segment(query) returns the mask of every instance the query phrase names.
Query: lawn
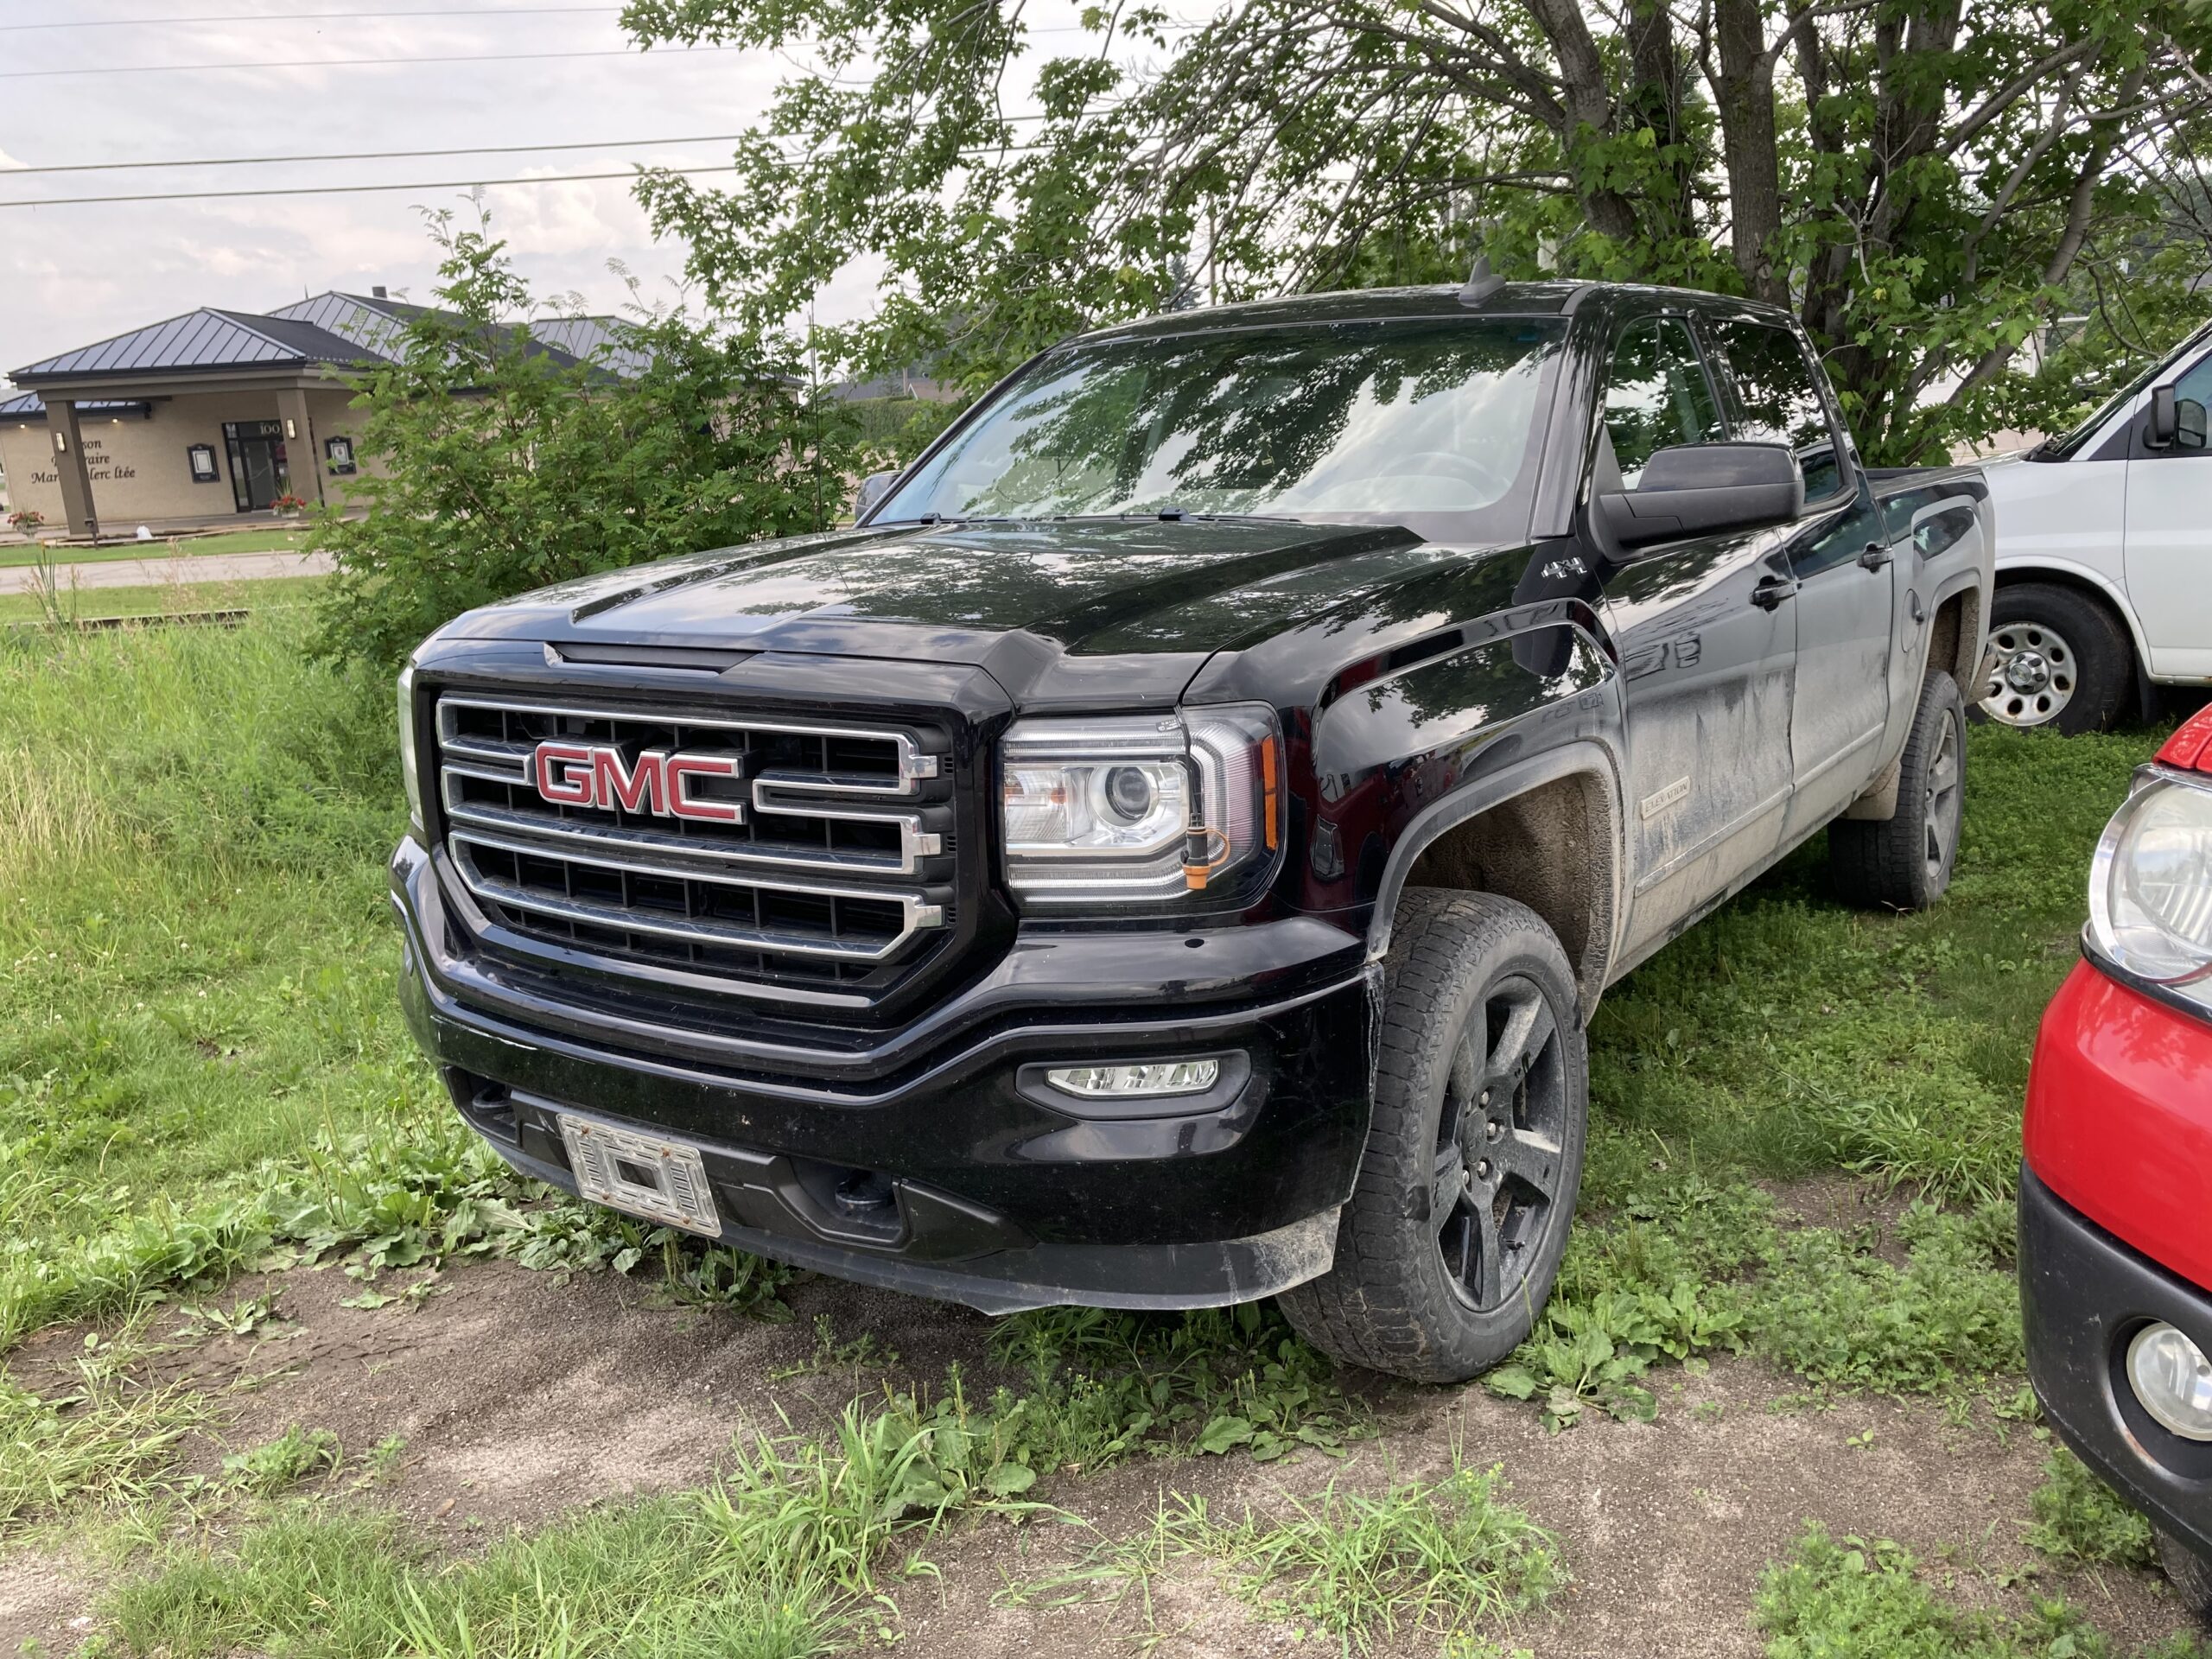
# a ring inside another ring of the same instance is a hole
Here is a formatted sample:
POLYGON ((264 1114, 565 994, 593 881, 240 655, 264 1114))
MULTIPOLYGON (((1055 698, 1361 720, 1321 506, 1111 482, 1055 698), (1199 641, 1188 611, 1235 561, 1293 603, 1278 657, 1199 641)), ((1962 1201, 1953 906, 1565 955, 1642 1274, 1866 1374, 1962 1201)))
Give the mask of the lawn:
MULTIPOLYGON (((1541 1483, 1493 1481, 1472 1448, 1399 1454, 1435 1392, 1353 1386, 1262 1311, 1173 1318, 1048 1312, 996 1323, 934 1314, 976 1344, 960 1370, 902 1369, 875 1327, 845 1325, 851 1297, 729 1251, 702 1251, 528 1192, 462 1136, 398 1018, 382 862, 400 823, 388 690, 308 663, 301 615, 275 610, 235 626, 0 637, 0 1343, 40 1357, 41 1326, 89 1317, 119 1358, 70 1385, 0 1382, 0 1535, 100 1517, 112 1582, 97 1612, 117 1653, 690 1653, 798 1654, 897 1636, 918 1604, 887 1599, 910 1550, 1023 1512, 1032 1490, 1081 1510, 1096 1472, 1139 1457, 1250 1465, 1315 1446, 1376 1472, 1339 1492, 1325 1458, 1287 1503, 1256 1516, 1180 1495, 1041 1580, 1011 1554, 992 1558, 993 1607, 1114 1595, 1125 1620, 1194 1571, 1255 1616, 1357 1650, 1395 1631, 1488 1643, 1582 1566, 1522 1505, 1541 1483), (706 1484, 584 1512, 546 1511, 441 1567, 413 1510, 379 1507, 380 1451, 240 1397, 151 1385, 159 1345, 283 1325, 270 1287, 188 1336, 147 1298, 197 1279, 186 1300, 212 1309, 224 1274, 272 1261, 341 1262, 378 1319, 427 1321, 486 1256, 575 1273, 611 1267, 720 1318, 822 1309, 743 1373, 765 1396, 766 1438, 732 1447, 706 1484), (194 1465, 190 1436, 260 1410, 267 1438, 194 1465)), ((1707 1363, 1749 1355, 1753 1382, 1792 1410, 1890 1411, 1881 1423, 1954 1425, 1990 1455, 2023 1416, 2008 1217, 2028 1047, 2040 1008, 2074 961, 2089 849, 2156 734, 2070 740, 1976 728, 1970 741, 1967 830, 1951 896, 1925 916, 1866 916, 1829 899, 1818 841, 1609 994, 1592 1026, 1593 1126, 1583 1229, 1538 1337, 1462 1406, 1548 1446, 1655 1419, 1688 1433, 1707 1363), (1825 1220, 1806 1193, 1855 1193, 1853 1220, 1825 1220)), ((1853 1556, 1789 1517, 1755 1609, 1777 1652, 1882 1652, 1821 1643, 1868 1605, 1921 1631, 1916 1654, 2026 1654, 2066 1633, 1956 1611, 1903 1552, 1853 1556)), ((2036 1560, 2102 1561, 2146 1605, 2140 1528, 2059 1464, 2036 1560)), ((1713 1478, 1745 1451, 1719 1440, 1713 1478)))
POLYGON ((304 529, 272 526, 214 534, 106 543, 97 547, 0 545, 0 569, 37 564, 44 556, 58 564, 102 562, 127 559, 296 551, 303 545, 307 532, 304 529))
MULTIPOLYGON (((62 588, 54 607, 62 620, 81 622, 156 617, 303 605, 327 578, 321 575, 219 582, 188 582, 99 588, 62 588)), ((0 594, 0 624, 35 624, 48 620, 48 607, 37 594, 0 594)))

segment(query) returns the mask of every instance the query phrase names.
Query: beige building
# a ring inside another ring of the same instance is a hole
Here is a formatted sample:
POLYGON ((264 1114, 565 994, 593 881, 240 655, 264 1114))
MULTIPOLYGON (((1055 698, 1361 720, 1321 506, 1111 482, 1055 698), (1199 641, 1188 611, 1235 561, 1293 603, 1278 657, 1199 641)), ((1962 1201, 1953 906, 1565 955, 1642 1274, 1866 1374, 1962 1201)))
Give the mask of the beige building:
MULTIPOLYGON (((270 519, 284 499, 343 507, 363 465, 356 449, 361 412, 352 410, 345 377, 395 357, 405 321, 420 311, 376 289, 368 296, 329 292, 264 315, 205 308, 13 371, 17 393, 0 397, 0 468, 8 479, 11 510, 39 512, 47 528, 79 536, 130 534, 142 524, 158 532, 270 519)), ((569 362, 613 346, 607 319, 570 318, 532 326, 531 332, 549 354, 569 362)))

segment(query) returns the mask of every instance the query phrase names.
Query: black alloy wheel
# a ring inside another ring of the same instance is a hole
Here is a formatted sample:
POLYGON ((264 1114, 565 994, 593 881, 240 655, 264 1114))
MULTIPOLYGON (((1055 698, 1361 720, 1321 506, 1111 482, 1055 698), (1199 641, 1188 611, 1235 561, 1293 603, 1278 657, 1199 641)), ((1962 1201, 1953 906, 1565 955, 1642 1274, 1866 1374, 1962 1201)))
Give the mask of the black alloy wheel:
POLYGON ((1525 1288, 1536 1244, 1548 1223, 1559 1192, 1568 1107, 1558 1021, 1540 987, 1522 975, 1509 975, 1491 986, 1459 1033, 1440 1115, 1429 1217, 1446 1272, 1459 1292, 1479 1312, 1500 1309, 1525 1288))

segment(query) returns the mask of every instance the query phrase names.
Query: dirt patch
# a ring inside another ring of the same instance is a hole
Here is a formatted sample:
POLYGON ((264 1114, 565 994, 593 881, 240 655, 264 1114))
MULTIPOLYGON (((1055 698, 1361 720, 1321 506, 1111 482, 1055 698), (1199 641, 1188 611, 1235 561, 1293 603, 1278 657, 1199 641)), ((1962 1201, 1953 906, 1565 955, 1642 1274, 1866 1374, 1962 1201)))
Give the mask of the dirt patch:
MULTIPOLYGON (((1454 1458, 1503 1467, 1515 1501, 1557 1535, 1574 1582, 1509 1636, 1547 1659, 1666 1652, 1751 1656, 1761 1645, 1748 1620, 1760 1574, 1815 1517, 1837 1532, 1895 1536, 1951 1582, 1947 1594, 2025 1611, 2030 1591, 1999 1582, 2034 1560, 2019 1539, 2047 1446, 2012 1424, 2003 1439, 1982 1407, 1961 1422, 1934 1403, 1857 1399, 1806 1405, 1795 1381, 1746 1360, 1659 1372, 1660 1419, 1649 1426, 1598 1420, 1552 1435, 1533 1411, 1481 1390, 1378 1389, 1385 1431, 1339 1461, 1314 1454, 1263 1468, 1241 1458, 1152 1463, 1050 1481, 1031 1495, 1066 1512, 1018 1525, 988 1517, 929 1547, 937 1576, 901 1580, 887 1563, 906 1649, 920 1659, 1092 1654, 1142 1628, 1145 1599, 1057 1609, 1010 1603, 1006 1587, 1063 1570, 1102 1541, 1140 1535, 1169 1492, 1202 1496, 1219 1514, 1319 1493, 1332 1478, 1367 1490, 1447 1472, 1454 1458)), ((160 1375, 222 1394, 223 1428, 190 1448, 198 1468, 299 1425, 337 1433, 349 1463, 332 1488, 342 1492, 378 1441, 404 1440, 397 1470, 374 1490, 446 1548, 467 1551, 511 1527, 537 1529, 577 1505, 709 1480, 734 1435, 819 1430, 851 1400, 893 1386, 936 1386, 956 1362, 976 1386, 989 1384, 985 1319, 959 1310, 819 1280, 795 1287, 786 1325, 667 1303, 652 1286, 599 1274, 572 1280, 487 1263, 462 1269, 420 1308, 346 1309, 356 1284, 337 1272, 283 1274, 278 1334, 219 1340, 161 1357, 160 1375), (900 1357, 895 1367, 794 1371, 817 1358, 817 1314, 841 1344, 868 1335, 900 1357)), ((1244 1611, 1203 1562, 1181 1562, 1155 1586, 1150 1608, 1167 1655, 1241 1656, 1292 1650, 1292 1633, 1244 1611)), ((21 1547, 0 1556, 0 1652, 32 1636, 66 1653, 77 1639, 67 1627, 99 1587, 80 1570, 21 1547)), ((2155 1576, 2107 1571, 2091 1580, 2044 1568, 2032 1590, 2069 1594, 2125 1643, 2163 1637, 2183 1621, 2155 1576)), ((10 1367, 33 1384, 81 1351, 81 1332, 55 1332, 25 1347, 10 1367)))
POLYGON ((225 1451, 260 1444, 296 1424, 336 1433, 352 1465, 394 1436, 404 1443, 378 1496, 433 1529, 533 1528, 579 1504, 701 1484, 711 1478, 733 1437, 818 1431, 854 1398, 913 1380, 935 1384, 956 1362, 970 1376, 988 1373, 982 1318, 905 1297, 816 1281, 793 1287, 786 1300, 797 1317, 778 1323, 709 1306, 673 1306, 656 1283, 606 1274, 563 1277, 491 1262, 454 1273, 420 1306, 343 1307, 359 1287, 336 1271, 282 1274, 284 1325, 254 1338, 210 1342, 175 1364, 173 1375, 203 1389, 247 1382, 224 1399, 225 1427, 188 1454, 212 1470, 225 1451), (896 1365, 800 1370, 818 1359, 816 1317, 827 1318, 837 1344, 873 1336, 875 1351, 897 1353, 896 1365))
POLYGON ((1786 1225, 1826 1227, 1858 1239, 1868 1252, 1901 1268, 1909 1263, 1909 1253, 1898 1237, 1898 1225, 1910 1205, 1913 1195, 1905 1188, 1833 1170, 1792 1181, 1761 1183, 1774 1198, 1778 1218, 1786 1225))

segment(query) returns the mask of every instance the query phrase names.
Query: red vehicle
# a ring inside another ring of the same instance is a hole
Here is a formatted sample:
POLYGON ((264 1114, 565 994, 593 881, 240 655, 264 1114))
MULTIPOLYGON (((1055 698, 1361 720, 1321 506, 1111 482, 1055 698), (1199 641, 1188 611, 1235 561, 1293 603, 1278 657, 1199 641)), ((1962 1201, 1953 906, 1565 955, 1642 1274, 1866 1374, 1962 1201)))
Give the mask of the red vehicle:
POLYGON ((2030 1376, 2050 1422, 2085 1462, 2151 1516, 2173 1582, 2200 1617, 2212 1617, 2212 707, 2187 721, 2137 776, 2128 799, 2107 827, 2094 859, 2083 958, 2050 1006, 2040 1027, 2028 1089, 2019 1211, 2020 1264, 2030 1376))

